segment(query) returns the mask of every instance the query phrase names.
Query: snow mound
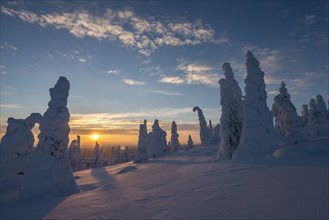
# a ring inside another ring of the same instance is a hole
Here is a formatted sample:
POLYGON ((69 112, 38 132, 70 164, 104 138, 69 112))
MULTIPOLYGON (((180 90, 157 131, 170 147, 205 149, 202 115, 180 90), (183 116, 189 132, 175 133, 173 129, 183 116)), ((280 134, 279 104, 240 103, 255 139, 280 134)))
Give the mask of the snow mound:
POLYGON ((322 126, 321 125, 317 125, 313 127, 310 133, 310 135, 311 137, 322 136, 326 134, 328 134, 328 130, 322 126))
POLYGON ((322 124, 320 125, 314 125, 310 127, 301 128, 297 129, 293 132, 286 136, 284 142, 283 147, 276 150, 272 155, 276 158, 295 159, 293 160, 302 159, 309 159, 315 157, 323 157, 328 158, 329 154, 328 136, 328 126, 322 124))
POLYGON ((116 173, 119 174, 126 173, 137 169, 137 167, 133 166, 128 166, 122 169, 118 172, 116 173))

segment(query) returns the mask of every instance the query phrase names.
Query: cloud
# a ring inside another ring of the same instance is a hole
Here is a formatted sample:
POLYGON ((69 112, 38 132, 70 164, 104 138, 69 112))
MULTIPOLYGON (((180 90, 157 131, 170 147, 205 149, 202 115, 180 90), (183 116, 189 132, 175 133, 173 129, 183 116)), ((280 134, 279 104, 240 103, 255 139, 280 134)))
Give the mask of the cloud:
POLYGON ((138 86, 146 84, 146 83, 142 81, 138 81, 131 79, 124 79, 122 80, 125 84, 129 85, 138 86))
POLYGON ((1 6, 1 11, 4 15, 18 17, 25 22, 34 23, 44 27, 49 27, 57 29, 64 29, 74 36, 81 38, 88 36, 101 40, 107 39, 112 41, 119 40, 121 43, 129 48, 134 49, 145 56, 149 56, 161 46, 169 46, 198 45, 204 43, 228 43, 229 39, 226 35, 220 34, 220 38, 216 39, 214 30, 210 25, 204 24, 199 18, 194 22, 187 22, 159 21, 152 17, 143 17, 136 15, 134 11, 128 9, 118 10, 106 9, 104 15, 96 15, 84 10, 69 12, 55 13, 39 14, 26 10, 16 10, 1 6))
POLYGON ((4 42, 2 43, 1 44, 1 49, 7 49, 11 50, 16 51, 19 49, 8 42, 4 42))
POLYGON ((183 84, 187 81, 186 80, 178 76, 162 76, 159 80, 158 82, 162 83, 175 84, 183 84))
POLYGON ((106 73, 110 75, 119 75, 120 74, 120 70, 108 70, 106 73))
POLYGON ((82 58, 79 58, 78 60, 83 63, 86 62, 86 59, 82 58))
POLYGON ((217 87, 218 86, 219 74, 215 73, 220 69, 207 64, 201 64, 197 62, 195 63, 190 63, 190 62, 183 59, 179 59, 178 64, 176 69, 183 72, 184 74, 185 75, 177 76, 172 76, 162 75, 158 82, 162 83, 177 84, 201 84, 213 87, 217 87))
POLYGON ((182 94, 181 93, 177 93, 165 91, 159 90, 154 90, 150 92, 160 94, 162 95, 173 96, 182 96, 182 94))
POLYGON ((310 25, 316 23, 317 19, 317 18, 315 14, 306 14, 308 15, 304 15, 304 21, 306 25, 310 25))
POLYGON ((0 65, 0 74, 6 74, 6 66, 2 65, 0 65))

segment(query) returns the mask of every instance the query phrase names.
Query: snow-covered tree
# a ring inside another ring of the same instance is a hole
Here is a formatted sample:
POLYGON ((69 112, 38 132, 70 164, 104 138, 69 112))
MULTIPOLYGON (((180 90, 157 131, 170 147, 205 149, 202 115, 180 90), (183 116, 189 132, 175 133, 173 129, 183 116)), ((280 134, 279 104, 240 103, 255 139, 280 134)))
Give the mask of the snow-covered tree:
POLYGON ((286 85, 283 81, 281 84, 280 90, 279 88, 280 93, 274 97, 274 102, 272 106, 272 113, 275 118, 275 128, 279 131, 285 132, 286 134, 290 133, 295 129, 298 127, 301 127, 305 125, 305 124, 302 117, 298 116, 295 106, 293 104, 290 99, 290 95, 287 90, 286 85))
POLYGON ((316 102, 318 114, 320 124, 321 123, 323 123, 327 122, 328 116, 327 108, 323 98, 319 93, 316 97, 316 102))
POLYGON ((191 135, 188 136, 187 149, 193 148, 194 147, 192 137, 191 139, 191 135))
POLYGON ((147 123, 145 118, 144 123, 145 124, 140 124, 139 135, 138 144, 134 160, 134 161, 132 162, 137 163, 144 161, 147 161, 148 159, 148 154, 146 141, 147 135, 147 123))
POLYGON ((197 106, 196 105, 193 109, 193 112, 197 111, 198 113, 199 122, 200 130, 200 136, 201 144, 204 145, 204 146, 209 144, 210 135, 209 133, 209 129, 207 125, 207 123, 203 114, 202 110, 197 106))
POLYGON ((166 132, 160 128, 159 123, 159 122, 156 118, 152 127, 152 132, 149 133, 147 138, 148 148, 148 157, 157 157, 163 155, 167 146, 166 136, 166 132))
POLYGON ((218 159, 231 159, 234 152, 238 147, 241 135, 243 120, 243 108, 242 93, 240 88, 237 82, 234 78, 233 72, 231 67, 229 63, 224 63, 223 67, 225 79, 219 80, 220 87, 221 105, 221 112, 222 112, 220 120, 220 143, 219 150, 217 156, 218 159))
POLYGON ((83 168, 82 163, 81 153, 80 148, 80 137, 78 134, 77 139, 78 140, 73 140, 70 145, 69 148, 69 153, 70 163, 72 170, 73 171, 77 171, 82 169, 83 168))
POLYGON ((68 124, 70 116, 67 106, 67 100, 69 95, 70 83, 65 77, 60 77, 55 86, 49 90, 50 92, 51 99, 47 106, 49 106, 47 110, 44 114, 39 126, 40 134, 38 135, 39 141, 36 149, 31 156, 31 162, 28 170, 26 174, 28 180, 25 185, 25 192, 35 195, 49 192, 59 194, 70 194, 78 191, 78 188, 75 182, 70 165, 68 151, 69 135, 70 129, 68 124))
POLYGON ((310 123, 309 119, 310 121, 309 109, 307 104, 303 104, 305 105, 302 105, 302 109, 301 113, 305 124, 310 124, 310 123))
POLYGON ((95 148, 94 146, 92 161, 91 166, 92 168, 96 168, 104 166, 105 161, 104 159, 103 152, 103 148, 101 148, 100 149, 99 144, 96 140, 95 144, 95 148))
POLYGON ((180 146, 179 139, 178 141, 179 136, 177 132, 177 126, 175 121, 173 121, 171 127, 171 135, 170 148, 170 152, 176 152, 180 150, 180 146))
POLYGON ((243 122, 241 136, 238 148, 234 151, 233 158, 235 159, 252 157, 263 156, 267 154, 271 154, 276 147, 275 143, 272 113, 270 112, 266 102, 267 94, 265 89, 264 72, 261 71, 259 62, 249 50, 246 55, 247 59, 246 63, 247 71, 247 75, 245 81, 246 86, 245 90, 243 122))
POLYGON ((126 146, 124 151, 121 152, 121 161, 119 162, 124 163, 125 163, 130 161, 130 157, 129 148, 126 146))
POLYGON ((35 123, 39 123, 42 119, 42 115, 38 113, 33 113, 25 119, 20 119, 8 118, 7 123, 8 123, 7 130, 4 136, 2 137, 0 145, 0 166, 1 170, 0 179, 0 188, 1 194, 5 194, 10 191, 12 191, 7 188, 9 187, 13 190, 20 191, 24 180, 27 166, 29 161, 29 157, 34 150, 33 146, 34 142, 34 136, 31 130, 34 127, 35 123))
POLYGON ((117 148, 112 148, 111 163, 111 165, 118 164, 121 162, 121 147, 119 146, 115 147, 117 148))
POLYGON ((311 98, 309 105, 310 109, 309 114, 309 123, 311 124, 315 124, 320 123, 320 119, 318 113, 317 105, 315 99, 313 98, 311 98))
POLYGON ((215 145, 219 144, 221 139, 220 138, 220 125, 218 122, 217 124, 214 128, 213 132, 214 140, 214 145, 215 145))

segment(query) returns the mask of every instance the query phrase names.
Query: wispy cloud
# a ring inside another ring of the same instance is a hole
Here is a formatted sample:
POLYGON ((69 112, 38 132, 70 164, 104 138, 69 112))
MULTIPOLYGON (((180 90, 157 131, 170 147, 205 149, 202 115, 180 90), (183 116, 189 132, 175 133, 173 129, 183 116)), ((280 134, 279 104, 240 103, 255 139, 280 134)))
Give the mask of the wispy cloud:
POLYGON ((82 38, 87 36, 96 38, 99 40, 109 39, 107 40, 118 40, 125 46, 138 50, 143 55, 148 56, 157 49, 162 46, 171 46, 196 45, 207 43, 220 44, 229 42, 229 38, 225 35, 221 34, 219 39, 215 38, 215 30, 209 25, 205 24, 198 18, 194 23, 186 21, 182 22, 164 21, 159 21, 149 17, 143 17, 139 16, 133 11, 128 9, 118 10, 114 10, 107 8, 102 16, 92 14, 85 10, 69 12, 58 13, 38 14, 28 10, 17 10, 1 6, 1 12, 6 15, 18 17, 25 22, 34 23, 44 27, 51 27, 57 29, 66 29, 71 34, 77 37, 82 38), (127 28, 128 26, 133 28, 127 28))
POLYGON ((160 90, 153 90, 150 92, 155 93, 168 96, 182 96, 182 94, 180 93, 171 92, 160 90))
POLYGON ((124 79, 122 80, 125 84, 134 86, 138 86, 146 84, 146 83, 142 81, 138 81, 131 79, 124 79))
POLYGON ((2 42, 1 45, 1 49, 7 49, 11 50, 16 51, 19 49, 8 42, 2 42))
POLYGON ((169 76, 163 75, 159 80, 158 82, 162 83, 175 84, 183 84, 187 81, 185 79, 178 76, 169 76))

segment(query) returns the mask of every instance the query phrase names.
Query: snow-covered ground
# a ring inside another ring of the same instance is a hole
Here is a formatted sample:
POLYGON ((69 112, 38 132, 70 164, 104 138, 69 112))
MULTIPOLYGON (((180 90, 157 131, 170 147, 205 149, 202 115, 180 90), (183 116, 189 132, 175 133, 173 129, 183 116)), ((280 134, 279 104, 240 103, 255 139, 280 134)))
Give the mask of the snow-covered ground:
POLYGON ((75 172, 74 176, 81 191, 68 197, 59 197, 52 195, 46 195, 32 200, 1 204, 1 219, 167 219, 328 219, 329 215, 328 206, 329 173, 328 166, 328 127, 324 125, 316 135, 308 128, 301 128, 296 131, 297 143, 278 150, 274 153, 275 157, 271 157, 254 160, 214 161, 219 146, 200 147, 186 151, 182 151, 160 158, 139 164, 126 163, 112 166, 75 172))

